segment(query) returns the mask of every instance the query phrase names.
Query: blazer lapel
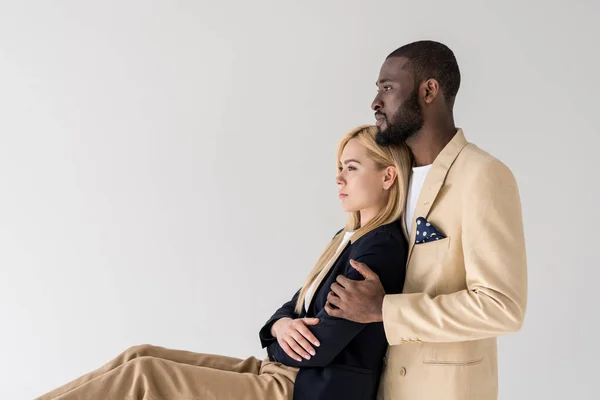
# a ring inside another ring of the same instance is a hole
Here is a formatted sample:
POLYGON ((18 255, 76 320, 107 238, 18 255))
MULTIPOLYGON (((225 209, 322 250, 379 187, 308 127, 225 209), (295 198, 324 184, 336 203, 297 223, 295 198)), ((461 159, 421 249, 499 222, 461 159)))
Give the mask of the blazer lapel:
POLYGON ((411 222, 411 227, 409 239, 409 250, 407 264, 410 259, 415 244, 416 232, 415 224, 418 217, 422 217, 427 218, 431 208, 444 182, 448 172, 451 166, 467 142, 462 129, 459 129, 452 140, 447 144, 434 161, 431 168, 428 173, 419 196, 415 210, 414 217, 411 222))
MULTIPOLYGON (((401 222, 401 226, 403 234, 404 234, 404 238, 408 241, 410 237, 409 233, 407 229, 406 222, 406 209, 405 211, 400 218, 401 222)), ((405 196, 408 196, 408 189, 405 194, 405 196)))
POLYGON ((311 294, 305 307, 308 311, 310 309, 321 284, 327 275, 330 269, 334 266, 340 255, 352 241, 348 240, 345 245, 343 245, 338 249, 334 255, 324 267, 323 272, 319 274, 315 280, 314 288, 311 294))

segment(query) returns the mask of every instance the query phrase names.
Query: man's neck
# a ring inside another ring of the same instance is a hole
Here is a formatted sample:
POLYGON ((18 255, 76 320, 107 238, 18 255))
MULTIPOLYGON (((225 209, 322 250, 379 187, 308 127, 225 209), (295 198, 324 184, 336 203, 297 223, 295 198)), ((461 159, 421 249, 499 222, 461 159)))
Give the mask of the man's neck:
POLYGON ((409 138, 406 142, 412 153, 417 167, 429 165, 433 163, 439 154, 452 139, 457 132, 457 128, 452 126, 438 127, 437 128, 424 126, 423 129, 411 138, 409 138))

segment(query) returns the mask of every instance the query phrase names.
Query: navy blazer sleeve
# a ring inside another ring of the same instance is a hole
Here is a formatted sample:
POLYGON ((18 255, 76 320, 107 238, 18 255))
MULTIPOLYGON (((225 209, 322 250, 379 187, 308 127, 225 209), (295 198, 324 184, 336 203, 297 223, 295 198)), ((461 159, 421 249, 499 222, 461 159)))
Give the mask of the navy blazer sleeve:
MULTIPOLYGON (((295 310, 296 303, 301 289, 299 289, 292 298, 291 300, 283 304, 273 315, 265 324, 259 331, 259 336, 261 343, 262 348, 266 347, 272 343, 277 340, 270 333, 272 325, 278 320, 282 318, 289 318, 294 319, 298 317, 294 310, 295 310)), ((343 231, 343 228, 334 234, 334 238, 343 231)))
POLYGON ((291 299, 291 300, 283 304, 264 325, 259 332, 259 337, 263 348, 268 346, 277 340, 270 333, 272 325, 277 321, 282 318, 289 318, 294 319, 298 317, 294 310, 300 292, 300 288, 291 299))
MULTIPOLYGON (((401 291, 405 276, 406 245, 404 239, 387 232, 372 232, 372 235, 367 234, 357 241, 351 250, 350 258, 368 265, 379 277, 387 293, 401 291)), ((320 342, 320 347, 315 349, 316 353, 310 360, 297 361, 288 356, 275 339, 268 346, 268 353, 270 358, 289 366, 298 367, 323 367, 329 364, 366 325, 331 316, 323 309, 315 316, 320 320, 317 325, 308 327, 320 342)), ((350 279, 357 280, 365 280, 348 262, 346 266, 344 275, 350 279)), ((329 287, 320 289, 330 291, 329 287)))

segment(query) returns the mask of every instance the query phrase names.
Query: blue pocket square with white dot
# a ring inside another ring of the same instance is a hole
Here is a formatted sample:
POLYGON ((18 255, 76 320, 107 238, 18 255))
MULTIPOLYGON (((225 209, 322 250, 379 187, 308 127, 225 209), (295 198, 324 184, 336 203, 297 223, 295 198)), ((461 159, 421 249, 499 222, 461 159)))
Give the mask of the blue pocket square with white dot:
POLYGON ((446 237, 436 228, 423 217, 418 217, 416 220, 416 229, 415 244, 420 244, 438 240, 440 240, 446 237))

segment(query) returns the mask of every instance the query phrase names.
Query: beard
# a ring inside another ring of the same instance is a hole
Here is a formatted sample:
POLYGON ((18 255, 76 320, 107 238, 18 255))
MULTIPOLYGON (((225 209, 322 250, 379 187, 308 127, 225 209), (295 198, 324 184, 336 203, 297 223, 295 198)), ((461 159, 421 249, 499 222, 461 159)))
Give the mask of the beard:
POLYGON ((403 143, 408 139, 416 134, 423 127, 424 123, 421 107, 418 100, 418 92, 416 89, 411 95, 398 109, 391 119, 396 122, 391 123, 387 115, 384 114, 385 126, 385 130, 379 130, 376 136, 376 142, 381 146, 398 145, 403 143))

